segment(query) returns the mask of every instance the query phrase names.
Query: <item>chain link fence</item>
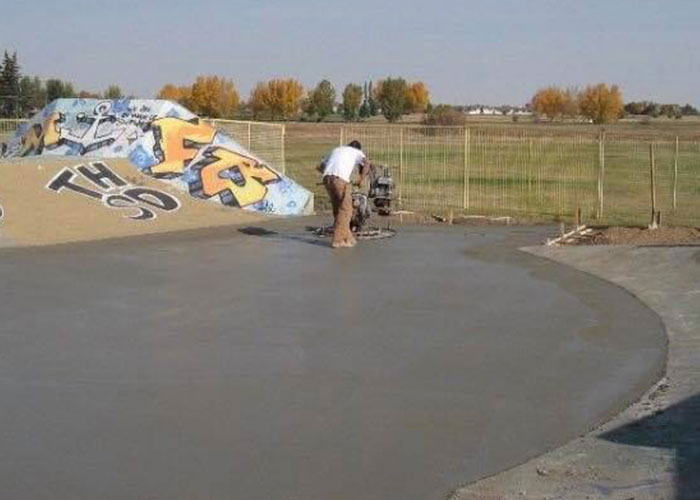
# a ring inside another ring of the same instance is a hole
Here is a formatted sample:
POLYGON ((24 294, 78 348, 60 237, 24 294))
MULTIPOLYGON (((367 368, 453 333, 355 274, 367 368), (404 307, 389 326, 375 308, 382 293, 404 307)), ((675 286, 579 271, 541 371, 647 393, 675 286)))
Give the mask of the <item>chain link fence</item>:
POLYGON ((15 131, 21 124, 26 122, 28 120, 20 119, 0 119, 0 143, 6 142, 11 139, 14 135, 15 131))
POLYGON ((349 125, 341 129, 339 140, 341 144, 357 138, 373 162, 390 166, 397 184, 396 195, 400 208, 425 211, 449 209, 488 215, 523 215, 546 218, 573 219, 579 210, 586 222, 612 224, 647 224, 651 221, 652 199, 667 224, 700 225, 700 142, 667 137, 659 140, 593 132, 580 133, 552 130, 544 131, 492 126, 450 127, 349 125))
POLYGON ((209 123, 216 128, 228 134, 244 147, 274 168, 282 173, 286 173, 285 150, 285 125, 273 123, 228 120, 210 119, 209 123))

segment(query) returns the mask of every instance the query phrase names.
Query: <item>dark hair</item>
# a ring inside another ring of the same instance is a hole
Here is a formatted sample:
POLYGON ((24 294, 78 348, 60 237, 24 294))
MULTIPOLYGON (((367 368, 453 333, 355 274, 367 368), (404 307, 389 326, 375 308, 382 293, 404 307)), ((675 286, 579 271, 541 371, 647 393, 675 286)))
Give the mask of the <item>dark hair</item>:
POLYGON ((355 140, 353 140, 347 145, 350 147, 357 149, 361 151, 362 149, 361 143, 359 141, 355 140))

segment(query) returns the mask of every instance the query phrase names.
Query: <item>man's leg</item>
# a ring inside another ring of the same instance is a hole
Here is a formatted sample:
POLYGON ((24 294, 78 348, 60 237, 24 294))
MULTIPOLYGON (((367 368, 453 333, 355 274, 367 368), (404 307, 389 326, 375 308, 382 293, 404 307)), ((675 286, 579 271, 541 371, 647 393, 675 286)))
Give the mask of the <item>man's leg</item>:
POLYGON ((355 239, 350 229, 350 224, 353 209, 352 202, 352 189, 351 184, 341 179, 333 179, 336 183, 338 192, 340 193, 338 216, 336 218, 334 242, 341 243, 345 245, 354 245, 355 239))
POLYGON ((333 182, 333 177, 327 176, 323 178, 323 182, 329 196, 331 202, 333 215, 334 219, 334 227, 335 229, 340 203, 340 197, 333 182))
POLYGON ((335 189, 332 181, 333 177, 328 176, 323 178, 323 182, 326 189, 328 193, 332 206, 332 211, 334 219, 337 217, 339 208, 339 196, 335 189))

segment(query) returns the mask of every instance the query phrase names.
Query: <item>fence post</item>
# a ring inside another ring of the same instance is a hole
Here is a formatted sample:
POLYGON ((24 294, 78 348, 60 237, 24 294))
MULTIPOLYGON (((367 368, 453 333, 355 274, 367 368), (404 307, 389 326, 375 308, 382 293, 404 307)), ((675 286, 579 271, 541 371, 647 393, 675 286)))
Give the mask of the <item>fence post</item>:
POLYGON ((598 181, 597 187, 598 195, 598 211, 597 218, 599 219, 603 217, 604 213, 604 185, 605 163, 605 131, 601 130, 599 137, 599 158, 598 181))
POLYGON ((676 136, 675 141, 674 163, 673 182, 673 195, 672 202, 673 210, 676 210, 677 206, 677 188, 678 168, 679 146, 679 138, 680 137, 676 136))
POLYGON ((399 207, 402 207, 403 199, 402 197, 403 189, 402 189, 404 177, 404 127, 400 127, 399 130, 400 133, 399 138, 399 174, 398 197, 398 203, 399 207))
POLYGON ((251 150, 251 146, 252 140, 251 141, 252 135, 251 126, 251 122, 248 122, 247 125, 247 148, 249 152, 251 150))
POLYGON ((655 155, 654 144, 652 141, 649 145, 650 163, 650 174, 651 208, 651 221, 650 228, 655 228, 656 214, 656 194, 655 171, 655 155))
POLYGON ((344 144, 344 126, 341 126, 340 130, 339 139, 339 146, 343 146, 344 144))
POLYGON ((286 125, 282 123, 281 136, 281 159, 282 163, 281 168, 283 175, 286 175, 286 153, 285 149, 286 133, 286 125))
POLYGON ((464 133, 464 149, 463 153, 464 157, 463 172, 463 209, 465 210, 469 208, 470 204, 470 129, 465 126, 464 133))

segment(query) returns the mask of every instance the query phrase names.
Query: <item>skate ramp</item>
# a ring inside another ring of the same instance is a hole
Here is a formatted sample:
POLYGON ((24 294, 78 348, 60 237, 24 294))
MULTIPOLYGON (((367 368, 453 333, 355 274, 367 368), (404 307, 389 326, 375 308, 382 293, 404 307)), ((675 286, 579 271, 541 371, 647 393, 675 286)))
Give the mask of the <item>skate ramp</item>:
POLYGON ((233 138, 211 126, 178 104, 161 100, 137 100, 59 99, 50 104, 16 132, 13 138, 0 146, 0 204, 3 214, 0 220, 0 243, 5 245, 54 243, 241 223, 270 214, 288 216, 313 213, 313 194, 243 147, 233 138))
POLYGON ((0 220, 0 246, 32 246, 167 232, 246 223, 267 218, 262 214, 235 209, 196 198, 187 194, 173 181, 160 181, 135 170, 127 159, 89 159, 81 163, 74 159, 41 157, 26 161, 13 161, 0 165, 0 197, 2 201, 2 216, 0 220))

